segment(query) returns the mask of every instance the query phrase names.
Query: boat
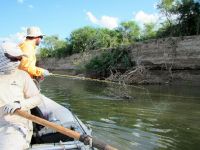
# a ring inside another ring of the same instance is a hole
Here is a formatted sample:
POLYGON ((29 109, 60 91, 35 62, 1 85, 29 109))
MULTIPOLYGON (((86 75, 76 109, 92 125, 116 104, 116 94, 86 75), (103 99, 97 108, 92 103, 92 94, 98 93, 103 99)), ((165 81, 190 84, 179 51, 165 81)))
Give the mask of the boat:
MULTIPOLYGON (((84 145, 84 143, 57 132, 44 126, 33 123, 33 134, 31 142, 30 150, 94 150, 94 148, 89 146, 90 145, 84 145)), ((52 100, 43 95, 42 96, 43 102, 37 108, 37 110, 32 112, 32 114, 48 120, 48 121, 53 122, 62 126, 80 133, 81 134, 85 134, 91 136, 92 130, 88 127, 75 115, 68 109, 52 100)))

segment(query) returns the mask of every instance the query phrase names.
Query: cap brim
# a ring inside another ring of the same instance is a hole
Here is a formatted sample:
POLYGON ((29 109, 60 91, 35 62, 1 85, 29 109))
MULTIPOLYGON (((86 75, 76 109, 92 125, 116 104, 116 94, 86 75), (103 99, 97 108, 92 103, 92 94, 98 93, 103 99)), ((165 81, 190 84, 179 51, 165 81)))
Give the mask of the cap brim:
POLYGON ((26 35, 26 37, 38 37, 42 36, 42 37, 47 35, 43 34, 41 35, 26 35))

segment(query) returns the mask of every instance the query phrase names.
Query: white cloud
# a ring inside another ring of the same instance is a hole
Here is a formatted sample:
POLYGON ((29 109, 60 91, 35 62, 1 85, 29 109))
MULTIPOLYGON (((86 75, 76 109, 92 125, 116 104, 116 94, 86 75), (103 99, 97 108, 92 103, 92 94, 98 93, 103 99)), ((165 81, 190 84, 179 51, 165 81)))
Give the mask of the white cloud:
POLYGON ((137 12, 134 16, 134 20, 140 24, 142 25, 146 23, 149 23, 154 22, 152 23, 157 23, 159 19, 159 15, 157 13, 153 14, 149 14, 144 12, 145 11, 141 11, 137 12))
POLYGON ((6 37, 0 37, 0 41, 10 41, 18 43, 25 39, 26 33, 26 27, 21 27, 21 31, 14 34, 11 34, 6 37))
POLYGON ((25 0, 17 0, 17 2, 22 4, 24 1, 25 0))
POLYGON ((98 24, 98 20, 97 19, 91 12, 88 12, 86 13, 90 21, 95 24, 98 24))
POLYGON ((105 27, 111 29, 116 28, 118 25, 118 18, 106 16, 102 16, 100 21, 100 25, 101 24, 105 27))
POLYGON ((107 16, 103 16, 99 19, 98 19, 90 12, 88 12, 86 13, 90 21, 93 23, 107 28, 112 29, 116 28, 118 25, 118 18, 114 17, 107 16))

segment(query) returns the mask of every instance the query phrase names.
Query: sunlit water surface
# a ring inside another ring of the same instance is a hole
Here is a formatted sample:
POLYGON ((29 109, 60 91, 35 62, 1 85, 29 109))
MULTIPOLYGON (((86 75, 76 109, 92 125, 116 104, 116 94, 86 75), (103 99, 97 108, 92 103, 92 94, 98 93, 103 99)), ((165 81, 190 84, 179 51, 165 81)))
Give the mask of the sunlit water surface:
POLYGON ((200 148, 200 87, 190 85, 174 86, 166 85, 162 86, 156 85, 139 87, 126 87, 98 82, 79 80, 57 77, 49 77, 43 81, 41 86, 43 94, 70 109, 86 124, 91 127, 93 131, 93 135, 122 150, 199 150, 200 148), (124 99, 120 97, 124 92, 130 96, 130 99, 124 99))

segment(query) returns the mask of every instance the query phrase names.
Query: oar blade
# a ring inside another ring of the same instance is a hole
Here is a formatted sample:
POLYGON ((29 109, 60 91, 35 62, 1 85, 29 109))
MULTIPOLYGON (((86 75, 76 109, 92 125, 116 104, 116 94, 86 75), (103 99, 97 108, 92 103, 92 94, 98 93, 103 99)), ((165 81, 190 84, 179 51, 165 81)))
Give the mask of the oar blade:
POLYGON ((106 143, 94 137, 92 137, 92 146, 99 149, 100 150, 117 150, 117 149, 106 143))

